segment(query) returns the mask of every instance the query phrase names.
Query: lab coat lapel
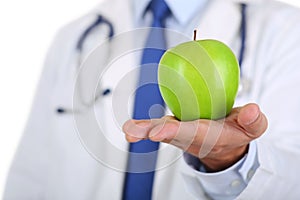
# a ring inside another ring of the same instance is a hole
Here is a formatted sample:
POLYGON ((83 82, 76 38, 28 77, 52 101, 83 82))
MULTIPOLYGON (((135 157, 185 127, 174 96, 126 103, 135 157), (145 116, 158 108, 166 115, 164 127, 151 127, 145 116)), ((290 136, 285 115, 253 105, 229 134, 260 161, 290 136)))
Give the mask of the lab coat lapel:
POLYGON ((230 46, 234 45, 234 40, 239 33, 240 19, 241 18, 240 14, 239 5, 238 3, 226 0, 213 0, 208 3, 207 8, 204 12, 202 19, 200 21, 198 28, 198 39, 216 39, 221 41, 230 46))

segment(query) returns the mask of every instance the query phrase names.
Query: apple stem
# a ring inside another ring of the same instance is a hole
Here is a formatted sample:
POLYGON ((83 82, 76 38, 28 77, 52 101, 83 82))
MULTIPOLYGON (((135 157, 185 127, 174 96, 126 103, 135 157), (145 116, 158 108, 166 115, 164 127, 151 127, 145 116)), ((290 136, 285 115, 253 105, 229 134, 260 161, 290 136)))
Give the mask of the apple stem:
POLYGON ((196 37, 197 31, 195 28, 194 33, 194 39, 193 37, 194 41, 196 41, 196 37))

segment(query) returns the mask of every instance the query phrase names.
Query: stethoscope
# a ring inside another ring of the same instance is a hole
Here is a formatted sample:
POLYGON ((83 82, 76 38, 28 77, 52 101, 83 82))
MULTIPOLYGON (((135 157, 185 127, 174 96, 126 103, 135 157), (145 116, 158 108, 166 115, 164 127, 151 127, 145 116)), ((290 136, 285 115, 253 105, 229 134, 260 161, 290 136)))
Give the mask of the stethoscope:
MULTIPOLYGON (((78 57, 77 64, 78 71, 82 61, 81 58, 81 57, 83 49, 83 45, 85 41, 91 32, 97 27, 102 24, 107 25, 109 29, 108 38, 110 41, 113 37, 114 35, 114 28, 111 22, 103 16, 102 15, 98 15, 96 19, 80 36, 77 43, 76 48, 77 53, 78 57)), ((56 112, 60 114, 79 112, 81 111, 77 110, 71 108, 61 107, 57 107, 56 112)), ((99 94, 94 98, 94 102, 96 102, 100 97, 101 96, 105 96, 111 93, 111 91, 108 87, 107 89, 103 90, 101 94, 99 94)), ((86 105, 86 107, 89 107, 91 105, 86 105)))
MULTIPOLYGON (((95 21, 83 32, 79 38, 76 46, 76 50, 79 56, 77 67, 79 68, 79 67, 81 63, 80 55, 82 54, 83 49, 83 45, 85 41, 91 32, 97 27, 102 24, 108 26, 109 30, 108 35, 108 39, 110 40, 113 38, 114 34, 114 28, 111 22, 103 16, 102 15, 98 15, 95 21)), ((243 3, 240 4, 241 9, 241 13, 240 34, 240 45, 238 61, 239 63, 241 73, 241 77, 243 76, 241 68, 244 60, 244 57, 246 45, 246 37, 247 37, 246 33, 247 29, 246 12, 247 5, 243 3)), ((239 94, 244 94, 244 93, 249 91, 249 89, 250 85, 248 80, 246 79, 241 78, 239 88, 239 94)), ((58 107, 55 111, 59 114, 72 113, 76 112, 76 110, 68 108, 62 107, 58 107)), ((111 89, 107 88, 95 97, 93 103, 95 103, 101 96, 105 96, 110 94, 111 93, 111 89)), ((87 107, 92 105, 86 105, 87 107)))

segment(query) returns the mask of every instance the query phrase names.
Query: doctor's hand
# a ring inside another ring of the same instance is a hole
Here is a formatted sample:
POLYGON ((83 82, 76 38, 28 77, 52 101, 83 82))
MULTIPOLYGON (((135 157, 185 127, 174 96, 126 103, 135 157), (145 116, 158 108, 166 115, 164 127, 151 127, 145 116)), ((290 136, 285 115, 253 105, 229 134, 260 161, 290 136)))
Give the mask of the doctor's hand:
POLYGON ((242 158, 247 152, 249 143, 263 134, 267 128, 267 119, 263 113, 260 110, 258 105, 252 103, 241 107, 233 108, 229 116, 223 119, 214 121, 214 120, 201 119, 193 121, 182 122, 171 116, 166 116, 160 119, 142 120, 128 120, 123 126, 123 131, 125 132, 127 141, 132 142, 136 142, 145 139, 149 139, 153 141, 157 141, 171 144, 185 151, 190 154, 199 158, 202 163, 208 172, 215 172, 223 170, 234 164, 242 158))

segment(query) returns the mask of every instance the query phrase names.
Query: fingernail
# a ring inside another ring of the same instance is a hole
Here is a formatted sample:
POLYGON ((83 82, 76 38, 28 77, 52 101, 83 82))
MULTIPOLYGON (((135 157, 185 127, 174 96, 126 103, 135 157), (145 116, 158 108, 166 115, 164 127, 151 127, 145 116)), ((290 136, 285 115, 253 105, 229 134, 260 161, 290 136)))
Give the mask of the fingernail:
POLYGON ((136 125, 142 128, 146 128, 150 126, 151 122, 147 121, 135 121, 135 125, 136 125))
POLYGON ((147 136, 148 129, 145 127, 149 126, 149 123, 146 121, 128 120, 123 126, 123 130, 125 133, 127 135, 136 139, 141 140, 142 138, 146 138, 147 136))
POLYGON ((253 123, 258 119, 260 112, 259 111, 257 112, 256 113, 253 118, 252 116, 251 119, 245 122, 245 125, 249 125, 253 123))
POLYGON ((161 139, 161 134, 159 134, 163 127, 164 126, 157 126, 155 127, 151 130, 149 134, 149 138, 154 139, 152 140, 159 141, 164 139, 162 137, 161 139))
POLYGON ((129 120, 125 122, 123 126, 123 131, 128 131, 132 129, 139 128, 145 128, 150 125, 149 124, 149 123, 145 121, 129 120))

